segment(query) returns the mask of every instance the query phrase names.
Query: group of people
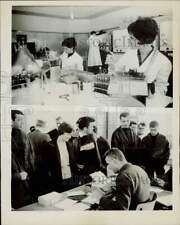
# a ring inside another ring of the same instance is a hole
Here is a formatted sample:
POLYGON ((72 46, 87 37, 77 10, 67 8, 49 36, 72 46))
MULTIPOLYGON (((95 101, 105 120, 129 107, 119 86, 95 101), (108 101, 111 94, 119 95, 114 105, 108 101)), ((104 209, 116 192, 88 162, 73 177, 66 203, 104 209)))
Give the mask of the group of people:
MULTIPOLYGON (((168 160, 170 151, 169 143, 165 136, 158 132, 159 125, 157 121, 151 121, 149 125, 150 133, 142 138, 140 137, 143 133, 144 123, 138 124, 140 132, 137 134, 130 124, 130 115, 126 112, 120 113, 120 127, 113 132, 111 140, 111 148, 107 140, 97 134, 98 133, 95 119, 88 116, 82 117, 77 120, 77 128, 75 131, 72 126, 58 117, 56 120, 57 127, 46 134, 45 130, 46 122, 42 120, 37 120, 36 126, 31 127, 30 132, 26 135, 22 128, 24 113, 18 110, 12 110, 12 180, 11 184, 12 198, 12 207, 16 209, 24 205, 37 201, 38 196, 54 191, 61 192, 68 190, 91 181, 90 174, 97 171, 101 171, 108 176, 120 173, 126 176, 127 172, 126 170, 130 171, 128 176, 135 178, 135 173, 139 180, 136 189, 140 186, 144 191, 144 181, 153 178, 156 172, 156 176, 162 177, 165 173, 164 168, 168 160), (121 169, 120 162, 122 158, 123 164, 129 164, 121 169)), ((119 185, 119 176, 117 176, 117 187, 122 186, 119 191, 125 191, 123 195, 126 195, 126 187, 128 192, 129 190, 122 179, 119 185)), ((119 206, 119 209, 130 209, 130 202, 123 207, 119 206)), ((148 195, 139 200, 145 201, 148 195)), ((116 205, 123 204, 123 201, 116 205)))
MULTIPOLYGON (((118 75, 119 73, 126 72, 143 73, 148 86, 148 98, 144 98, 140 97, 138 100, 149 106, 156 106, 169 107, 172 103, 172 96, 166 96, 170 87, 168 87, 171 83, 172 75, 172 64, 170 60, 165 55, 160 52, 154 44, 153 44, 157 37, 159 32, 159 28, 156 21, 154 19, 147 17, 141 17, 134 22, 130 24, 127 28, 129 35, 129 41, 130 45, 129 50, 118 59, 120 60, 110 60, 109 66, 106 61, 106 59, 108 54, 113 56, 113 53, 109 49, 108 45, 103 47, 100 45, 103 43, 100 37, 105 34, 103 33, 99 35, 94 31, 91 32, 88 41, 89 50, 88 55, 88 70, 94 74, 101 73, 102 70, 108 73, 118 75)), ((60 57, 62 61, 62 68, 67 68, 74 69, 83 70, 83 62, 82 57, 77 54, 76 49, 77 44, 74 38, 67 38, 61 43, 64 49, 64 53, 60 57)))
MULTIPOLYGON (((109 48, 109 43, 102 46, 100 45, 103 44, 102 37, 105 35, 103 31, 98 33, 94 31, 91 32, 87 42, 89 47, 88 58, 88 71, 95 74, 103 72, 112 74, 118 76, 124 72, 129 73, 133 71, 134 74, 143 73, 148 86, 148 98, 140 96, 137 96, 138 100, 148 106, 165 107, 172 107, 172 96, 167 96, 168 90, 172 88, 168 86, 172 83, 172 64, 168 57, 161 53, 157 48, 154 43, 159 33, 159 28, 156 21, 149 17, 140 17, 134 22, 128 25, 127 29, 129 34, 129 41, 130 45, 128 50, 117 60, 113 60, 108 64, 106 59, 108 55, 113 55, 109 48)), ((63 52, 60 56, 60 66, 62 70, 61 75, 63 75, 63 70, 73 70, 77 72, 85 69, 83 57, 78 54, 77 49, 77 42, 74 37, 68 37, 61 44, 63 48, 63 52)), ((40 69, 31 58, 25 49, 22 49, 22 59, 17 60, 15 63, 21 65, 20 69, 24 68, 31 73, 37 73, 40 69), (31 66, 27 65, 28 59, 31 66)), ((19 67, 13 65, 13 73, 17 73, 19 67)))

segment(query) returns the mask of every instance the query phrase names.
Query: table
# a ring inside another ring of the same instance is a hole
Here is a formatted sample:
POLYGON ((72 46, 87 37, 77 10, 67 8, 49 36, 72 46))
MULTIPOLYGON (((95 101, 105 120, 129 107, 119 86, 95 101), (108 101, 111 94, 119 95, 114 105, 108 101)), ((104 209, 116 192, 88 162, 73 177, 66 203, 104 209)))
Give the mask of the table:
POLYGON ((43 85, 42 81, 38 78, 32 82, 28 83, 27 87, 23 87, 18 89, 12 89, 12 104, 31 105, 64 105, 69 106, 74 105, 93 106, 91 107, 104 106, 112 106, 135 107, 144 107, 144 105, 134 97, 127 94, 115 96, 109 96, 105 94, 94 92, 93 83, 83 83, 83 90, 78 90, 74 84, 66 84, 59 81, 56 75, 52 75, 51 73, 51 79, 46 79, 46 81, 43 85))
MULTIPOLYGON (((16 211, 63 211, 55 207, 51 206, 47 207, 47 206, 45 207, 41 205, 37 202, 34 203, 26 206, 25 206, 15 210, 16 211)), ((77 187, 67 191, 66 191, 62 193, 67 196, 68 194, 69 193, 73 191, 73 192, 76 191, 80 191, 85 190, 83 191, 88 192, 89 188, 89 184, 90 186, 89 182, 88 184, 85 184, 81 186, 77 187)), ((67 198, 69 198, 68 196, 67 198)))
MULTIPOLYGON (((169 191, 163 190, 164 189, 157 187, 153 187, 152 185, 151 190, 152 191, 156 192, 157 196, 156 204, 155 206, 155 210, 164 209, 171 209, 173 204, 172 201, 172 197, 173 193, 169 191)), ((37 202, 20 208, 15 211, 63 211, 57 208, 52 206, 50 207, 45 206, 47 207, 42 206, 37 202)), ((72 189, 65 192, 62 192, 67 196, 68 196, 69 193, 73 191, 73 192, 78 191, 84 191, 85 193, 89 193, 90 191, 90 183, 77 187, 72 189)), ((70 198, 70 197, 66 197, 66 198, 70 198)))

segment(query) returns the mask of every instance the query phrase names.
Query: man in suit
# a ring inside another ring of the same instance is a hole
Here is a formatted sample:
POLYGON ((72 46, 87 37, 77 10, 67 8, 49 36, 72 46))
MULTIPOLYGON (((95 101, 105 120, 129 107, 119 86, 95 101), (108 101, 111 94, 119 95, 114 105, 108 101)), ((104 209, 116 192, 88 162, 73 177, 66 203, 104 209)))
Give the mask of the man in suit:
POLYGON ((120 115, 120 127, 115 130, 112 135, 111 143, 111 147, 115 147, 119 149, 123 152, 125 156, 128 161, 134 163, 134 164, 138 163, 139 159, 138 158, 139 151, 138 150, 140 140, 139 138, 132 130, 129 126, 129 121, 130 123, 129 117, 129 113, 127 112, 122 112, 120 115))
POLYGON ((47 143, 52 140, 51 139, 49 135, 45 133, 44 129, 46 125, 46 123, 42 120, 37 120, 36 127, 35 131, 29 133, 28 136, 28 149, 29 147, 28 153, 33 152, 33 171, 29 172, 31 173, 31 183, 34 193, 37 197, 42 194, 46 193, 49 189, 48 184, 48 167, 46 157, 46 151, 47 143))
POLYGON ((156 172, 156 175, 160 177, 164 175, 165 169, 164 171, 164 166, 166 165, 169 158, 170 152, 169 143, 166 137, 163 135, 159 133, 159 125, 157 121, 151 121, 149 125, 150 133, 142 139, 142 144, 144 151, 144 156, 145 166, 146 170, 150 177, 154 178, 154 172, 156 172))
POLYGON ((31 203, 33 202, 33 198, 29 185, 29 176, 25 168, 25 157, 27 150, 27 138, 25 133, 24 133, 22 129, 23 125, 24 115, 21 111, 17 110, 13 110, 11 111, 12 123, 11 144, 11 168, 12 172, 11 183, 11 197, 12 207, 14 208, 18 208, 31 203))
POLYGON ((138 204, 150 200, 150 181, 147 174, 146 173, 141 167, 134 165, 126 161, 124 154, 120 150, 116 148, 112 148, 106 153, 106 157, 105 159, 109 167, 113 170, 115 174, 118 174, 116 178, 116 182, 115 191, 109 194, 107 194, 100 199, 100 209, 107 210, 135 210, 138 204))

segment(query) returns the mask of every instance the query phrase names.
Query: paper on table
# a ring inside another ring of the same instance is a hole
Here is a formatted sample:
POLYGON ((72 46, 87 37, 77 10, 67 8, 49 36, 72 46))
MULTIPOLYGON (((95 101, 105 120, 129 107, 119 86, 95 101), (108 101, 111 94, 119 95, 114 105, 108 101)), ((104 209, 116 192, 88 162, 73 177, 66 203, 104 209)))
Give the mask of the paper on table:
POLYGON ((76 202, 76 201, 70 199, 66 199, 60 202, 55 204, 54 206, 57 208, 61 209, 66 210, 72 207, 76 202))
POLYGON ((107 178, 105 174, 104 174, 100 171, 96 172, 95 172, 91 174, 90 175, 94 181, 101 181, 106 179, 107 178))
POLYGON ((158 187, 152 186, 151 187, 150 189, 152 192, 159 193, 163 191, 163 189, 158 187))
POLYGON ((94 204, 97 203, 98 204, 101 198, 105 193, 103 191, 96 189, 98 190, 94 190, 91 194, 90 193, 88 197, 82 200, 82 202, 90 204, 94 204))
POLYGON ((172 195, 169 194, 169 195, 162 196, 158 197, 157 201, 158 199, 158 203, 159 202, 165 205, 166 206, 171 206, 172 204, 172 195))
POLYGON ((85 192, 81 190, 77 190, 79 191, 71 191, 67 193, 68 198, 70 196, 86 195, 85 194, 85 192))
POLYGON ((43 206, 50 206, 58 202, 58 201, 63 200, 65 196, 64 195, 63 193, 52 192, 47 194, 46 194, 38 197, 38 203, 43 206))

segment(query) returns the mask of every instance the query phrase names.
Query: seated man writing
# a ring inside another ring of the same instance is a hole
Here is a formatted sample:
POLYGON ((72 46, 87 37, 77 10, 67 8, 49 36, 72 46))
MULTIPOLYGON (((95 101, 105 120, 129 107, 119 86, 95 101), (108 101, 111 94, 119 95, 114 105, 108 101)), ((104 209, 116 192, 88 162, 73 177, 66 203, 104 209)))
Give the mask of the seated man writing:
POLYGON ((107 210, 135 210, 138 204, 141 203, 148 201, 150 198, 150 181, 147 174, 146 173, 141 167, 128 163, 125 158, 123 154, 120 150, 116 148, 113 148, 106 152, 106 157, 105 159, 108 165, 114 172, 114 173, 118 173, 116 180, 116 190, 102 197, 99 205, 100 209, 107 210))

